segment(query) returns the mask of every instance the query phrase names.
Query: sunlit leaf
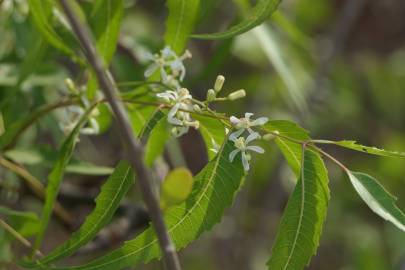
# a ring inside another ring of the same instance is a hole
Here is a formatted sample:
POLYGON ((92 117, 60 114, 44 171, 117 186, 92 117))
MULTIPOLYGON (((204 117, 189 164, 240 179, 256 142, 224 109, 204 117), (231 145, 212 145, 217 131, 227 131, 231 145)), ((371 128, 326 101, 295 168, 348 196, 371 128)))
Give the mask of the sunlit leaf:
POLYGON ((192 189, 193 183, 193 176, 191 172, 186 168, 181 167, 173 170, 169 172, 169 173, 164 180, 161 187, 161 195, 160 204, 162 209, 166 209, 175 205, 177 205, 185 201, 190 194, 192 189))
POLYGON ((366 174, 358 172, 354 172, 348 171, 348 175, 352 184, 357 192, 363 200, 371 209, 374 212, 380 216, 384 219, 392 223, 401 230, 405 232, 405 216, 403 212, 395 204, 396 198, 392 195, 374 178, 366 174))
POLYGON ((333 144, 350 149, 366 153, 380 156, 393 157, 405 157, 405 153, 404 152, 392 151, 381 149, 374 147, 366 146, 359 144, 355 141, 348 140, 338 141, 326 141, 328 140, 322 141, 321 139, 321 142, 328 144, 333 144))
POLYGON ((287 138, 290 138, 299 141, 305 141, 310 139, 308 131, 305 130, 299 126, 295 123, 287 120, 272 120, 263 126, 263 129, 268 132, 275 132, 282 136, 275 138, 277 145, 282 152, 293 172, 298 176, 301 174, 301 163, 302 149, 301 144, 292 141, 287 138))
MULTIPOLYGON (((183 248, 197 238, 205 231, 210 230, 214 224, 218 223, 224 213, 224 210, 232 204, 236 192, 240 189, 244 174, 243 167, 239 156, 231 164, 229 160, 229 153, 234 149, 231 143, 226 142, 220 149, 216 158, 208 163, 206 167, 196 176, 191 194, 186 201, 179 205, 168 209, 165 215, 165 222, 177 249, 183 248)), ((49 269, 75 269, 110 270, 121 269, 129 266, 133 267, 141 263, 145 263, 153 259, 161 257, 161 253, 157 239, 153 228, 149 228, 133 240, 127 242, 120 248, 104 256, 82 266, 54 268, 49 269)))
POLYGON ((246 32, 259 25, 269 18, 272 13, 276 10, 281 0, 259 0, 255 7, 252 10, 249 16, 248 16, 241 22, 231 27, 227 30, 223 32, 216 33, 210 34, 201 34, 193 35, 192 37, 200 39, 223 39, 230 38, 234 36, 239 35, 246 32))
POLYGON ((317 153, 310 150, 305 150, 304 159, 300 177, 284 211, 279 227, 276 239, 272 249, 272 254, 268 264, 268 269, 298 270, 303 269, 309 262, 311 258, 316 252, 318 246, 323 224, 326 217, 329 198, 328 178, 326 169, 322 160, 317 153))
MULTIPOLYGON (((150 131, 148 130, 149 126, 145 127, 144 132, 151 132, 150 133, 145 148, 144 160, 147 166, 152 166, 154 161, 158 157, 163 153, 166 142, 170 137, 169 126, 166 118, 161 118, 153 127, 150 131)), ((154 118, 161 117, 154 114, 154 118)))

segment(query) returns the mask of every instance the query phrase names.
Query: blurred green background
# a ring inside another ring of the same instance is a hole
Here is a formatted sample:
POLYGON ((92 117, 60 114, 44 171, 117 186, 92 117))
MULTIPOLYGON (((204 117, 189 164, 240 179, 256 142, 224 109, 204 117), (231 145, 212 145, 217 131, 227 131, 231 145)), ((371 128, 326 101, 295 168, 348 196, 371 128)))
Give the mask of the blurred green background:
MULTIPOLYGON (((311 132, 313 138, 334 140, 353 139, 365 144, 392 150, 405 150, 405 2, 401 0, 372 1, 367 0, 283 0, 279 10, 266 23, 243 35, 224 41, 209 41, 191 40, 189 47, 194 59, 186 61, 187 77, 185 84, 196 97, 203 98, 219 73, 226 77, 225 89, 227 93, 240 88, 247 89, 247 98, 231 103, 220 103, 215 109, 237 116, 250 112, 273 119, 288 119, 296 121, 311 132)), ((184 269, 226 269, 257 270, 264 269, 283 209, 294 184, 293 175, 277 149, 273 146, 266 146, 266 155, 256 157, 253 167, 234 205, 211 233, 207 233, 180 253, 184 269)), ((59 99, 66 90, 63 81, 66 77, 79 78, 79 69, 70 59, 54 49, 39 43, 39 35, 29 17, 26 1, 2 0, 0 6, 0 94, 2 121, 6 128, 12 122, 27 116, 36 107, 59 99), (19 85, 18 79, 25 71, 24 61, 29 57, 37 58, 35 71, 19 85)), ((320 248, 307 269, 378 270, 405 269, 405 234, 373 213, 356 194, 346 176, 334 165, 329 164, 331 200, 320 248)), ((111 67, 113 74, 119 82, 140 81, 146 66, 145 51, 155 52, 163 46, 164 23, 167 12, 164 1, 150 0, 127 1, 118 48, 111 67)), ((24 158, 32 161, 25 164, 31 173, 44 180, 55 152, 64 135, 59 128, 60 112, 56 112, 42 119, 27 131, 15 147, 24 158)), ((354 171, 362 171, 374 176, 390 191, 399 198, 398 205, 405 209, 405 160, 371 156, 330 146, 324 148, 354 171)), ((138 192, 134 189, 113 223, 114 227, 103 232, 109 236, 87 246, 80 254, 65 261, 70 264, 82 262, 104 253, 126 239, 133 237, 145 224, 145 215, 138 192), (126 234, 113 233, 129 218, 131 225, 126 234)), ((64 181, 59 199, 77 218, 78 225, 92 208, 92 200, 105 177, 76 174, 69 174, 64 181)), ((113 125, 99 136, 82 136, 74 158, 102 166, 113 166, 123 155, 117 133, 113 125)), ((244 1, 226 1, 204 0, 196 32, 211 32, 225 29, 240 16, 238 10, 244 1)), ((17 176, 0 167, 0 203, 14 209, 40 211, 42 204, 17 176)), ((195 174, 207 162, 200 136, 195 131, 179 139, 187 164, 195 174)), ((0 230, 0 269, 17 269, 12 262, 24 251, 0 230)), ((68 237, 71 231, 54 219, 45 242, 45 252, 68 237)), ((160 263, 152 263, 136 269, 160 269, 160 263)), ((84 6, 91 5, 91 1, 80 1, 84 6)), ((69 35, 65 32, 68 42, 74 42, 69 35)))

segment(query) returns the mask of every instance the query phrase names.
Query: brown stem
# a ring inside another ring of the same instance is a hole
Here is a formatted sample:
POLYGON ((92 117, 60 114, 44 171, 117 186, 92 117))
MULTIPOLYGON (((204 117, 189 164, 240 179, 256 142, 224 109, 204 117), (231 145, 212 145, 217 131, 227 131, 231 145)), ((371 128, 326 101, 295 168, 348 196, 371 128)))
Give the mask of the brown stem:
POLYGON ((60 0, 61 5, 74 32, 81 46, 87 60, 94 70, 98 80, 101 89, 104 93, 108 102, 110 105, 114 114, 127 150, 128 158, 135 172, 142 194, 150 215, 152 223, 156 232, 162 252, 165 265, 168 270, 179 270, 181 269, 175 248, 171 240, 163 219, 163 215, 158 202, 151 185, 152 181, 152 177, 150 172, 147 168, 143 161, 143 148, 139 141, 134 136, 128 116, 123 105, 119 100, 118 90, 112 77, 106 69, 91 40, 91 34, 86 26, 81 24, 73 10, 68 0, 60 0))
MULTIPOLYGON (((45 194, 45 189, 43 185, 37 178, 30 174, 27 170, 20 166, 0 156, 0 165, 4 167, 18 175, 27 182, 28 185, 31 189, 35 195, 44 200, 45 194)), ((73 217, 63 207, 59 202, 55 202, 54 211, 57 216, 62 220, 64 224, 68 225, 70 227, 73 225, 74 221, 73 217)))
MULTIPOLYGON (((32 244, 13 228, 3 220, 1 218, 0 220, 0 226, 18 240, 22 244, 30 249, 32 249, 32 244)), ((36 250, 36 254, 39 256, 43 256, 43 254, 38 250, 36 250)))

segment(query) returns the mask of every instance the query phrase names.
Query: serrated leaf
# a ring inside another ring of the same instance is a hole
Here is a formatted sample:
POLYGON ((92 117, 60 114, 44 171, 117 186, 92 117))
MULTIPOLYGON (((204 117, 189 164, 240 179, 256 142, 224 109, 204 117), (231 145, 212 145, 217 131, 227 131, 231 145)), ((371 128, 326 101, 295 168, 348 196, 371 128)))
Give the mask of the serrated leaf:
POLYGON ((48 183, 46 188, 45 203, 42 214, 41 220, 41 224, 39 232, 36 239, 34 247, 39 248, 42 241, 51 216, 52 211, 59 189, 64 173, 66 167, 73 153, 76 144, 80 129, 84 126, 90 114, 96 105, 91 105, 85 112, 81 117, 79 121, 71 132, 68 136, 64 141, 58 154, 58 157, 53 168, 48 177, 48 183))
POLYGON ((202 136, 207 150, 207 154, 210 161, 216 156, 216 152, 220 146, 221 146, 226 135, 225 132, 225 128, 223 124, 219 120, 198 115, 194 113, 193 118, 199 121, 200 125, 199 130, 202 136))
POLYGON ((301 163, 302 149, 301 144, 290 141, 286 137, 299 141, 305 141, 310 139, 308 131, 302 128, 295 123, 287 120, 271 120, 263 126, 263 129, 268 132, 277 132, 282 136, 276 137, 275 141, 277 145, 282 152, 289 165, 297 177, 301 174, 301 163))
POLYGON ((186 47, 188 39, 194 28, 195 23, 198 16, 198 12, 199 8, 200 0, 167 0, 167 5, 169 13, 166 23, 165 44, 170 46, 177 54, 182 54, 186 47))
POLYGON ((259 25, 269 18, 272 13, 276 10, 281 0, 259 0, 255 7, 252 9, 251 13, 248 17, 238 24, 231 27, 226 31, 217 33, 209 34, 202 34, 192 35, 193 38, 204 39, 213 39, 211 40, 220 39, 226 39, 246 32, 259 25))
POLYGON ((276 239, 272 249, 272 254, 268 264, 268 269, 298 270, 302 269, 309 263, 310 259, 316 252, 318 246, 323 224, 326 217, 329 198, 328 180, 327 171, 322 160, 318 154, 310 150, 305 150, 304 159, 302 166, 301 175, 283 213, 276 239))
POLYGON ((384 219, 392 223, 401 230, 405 232, 405 216, 403 212, 395 204, 396 198, 392 195, 374 178, 366 174, 358 172, 347 171, 349 178, 355 189, 365 203, 369 206, 371 210, 384 219))
POLYGON ((56 48, 69 55, 73 56, 74 54, 73 50, 67 46, 63 39, 59 35, 52 26, 50 18, 52 14, 53 5, 52 1, 46 0, 28 0, 29 8, 34 22, 37 28, 47 41, 49 43, 56 48))
MULTIPOLYGON (((211 229, 213 225, 219 222, 226 208, 232 204, 235 194, 241 188, 244 173, 240 158, 236 158, 232 164, 229 160, 229 154, 233 149, 233 142, 226 142, 221 148, 216 158, 208 163, 204 169, 196 176, 192 192, 186 201, 178 206, 173 207, 168 210, 165 215, 165 222, 172 239, 177 249, 183 248, 188 244, 199 237, 203 232, 211 229)), ((84 265, 71 267, 51 268, 49 269, 75 269, 110 270, 121 269, 129 266, 133 267, 141 263, 146 263, 151 260, 156 258, 160 258, 161 253, 157 239, 153 228, 149 228, 133 240, 126 242, 122 247, 102 257, 84 265)))
POLYGON ((391 157, 405 157, 405 153, 404 152, 392 151, 381 149, 374 147, 366 146, 359 144, 355 141, 349 140, 343 140, 341 141, 322 141, 325 143, 329 144, 333 144, 350 149, 366 153, 380 156, 391 157))
POLYGON ((96 204, 95 209, 87 216, 85 221, 77 231, 72 234, 70 238, 47 255, 36 262, 27 262, 23 263, 24 266, 30 268, 50 263, 73 254, 74 252, 94 238, 97 233, 110 221, 119 205, 120 202, 127 192, 133 182, 134 176, 131 168, 128 162, 122 160, 117 166, 111 176, 107 180, 105 184, 101 187, 101 191, 95 200, 96 204))
POLYGON ((165 178, 161 186, 161 190, 160 203, 162 209, 166 209, 173 206, 177 205, 185 201, 190 194, 192 190, 193 182, 193 175, 188 169, 183 167, 179 167, 169 172, 165 178))

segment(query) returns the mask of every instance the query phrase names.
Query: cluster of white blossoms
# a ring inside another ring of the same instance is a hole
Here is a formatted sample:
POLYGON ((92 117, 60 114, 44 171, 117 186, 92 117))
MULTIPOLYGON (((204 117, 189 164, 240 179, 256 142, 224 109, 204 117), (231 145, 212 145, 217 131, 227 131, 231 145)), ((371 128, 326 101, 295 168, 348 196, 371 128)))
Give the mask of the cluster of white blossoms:
POLYGON ((258 132, 255 132, 252 127, 264 125, 269 119, 265 117, 261 117, 255 120, 250 120, 253 115, 252 113, 245 113, 245 117, 242 118, 238 118, 234 116, 230 116, 230 121, 236 130, 236 131, 229 135, 229 139, 234 142, 236 149, 231 152, 228 159, 232 162, 238 153, 240 152, 243 166, 245 171, 248 171, 250 167, 248 162, 251 160, 251 156, 247 151, 251 151, 259 153, 264 153, 264 149, 258 146, 248 145, 255 140, 261 138, 258 132), (249 135, 248 135, 246 139, 243 135, 246 130, 249 135))
POLYGON ((144 74, 145 78, 151 77, 159 69, 161 79, 163 83, 172 87, 176 89, 180 88, 180 82, 184 80, 186 74, 186 70, 183 61, 187 59, 192 57, 191 53, 187 49, 182 56, 178 56, 168 45, 160 51, 160 54, 155 54, 147 53, 146 58, 153 62, 146 70, 144 74))
MULTIPOLYGON (((158 54, 148 54, 147 58, 151 60, 152 64, 148 67, 144 73, 145 77, 151 77, 155 72, 159 71, 162 83, 172 89, 156 94, 156 96, 171 106, 170 110, 166 119, 173 127, 171 131, 174 136, 178 137, 188 132, 190 127, 198 129, 200 124, 191 117, 190 113, 205 110, 209 110, 208 105, 210 102, 227 100, 232 101, 246 96, 246 92, 242 89, 235 91, 224 97, 217 97, 223 87, 225 81, 225 77, 221 75, 217 76, 213 89, 208 90, 205 102, 194 100, 192 96, 187 88, 181 87, 181 83, 185 77, 186 71, 183 61, 188 58, 191 58, 191 54, 188 50, 181 56, 177 56, 168 45, 158 54)), ((245 117, 239 119, 233 116, 229 118, 236 131, 229 135, 229 140, 233 141, 236 149, 231 152, 229 156, 231 163, 240 151, 243 165, 245 171, 249 171, 249 163, 251 156, 248 151, 260 153, 264 153, 264 150, 258 146, 248 145, 253 141, 261 137, 258 132, 255 132, 252 128, 256 126, 260 126, 264 124, 269 120, 265 117, 261 117, 255 120, 251 120, 253 113, 245 113, 245 117), (248 134, 246 138, 243 136, 246 130, 248 134)), ((215 148, 210 150, 216 151, 215 148)), ((216 145, 215 141, 212 145, 216 145)))
MULTIPOLYGON (((65 134, 69 134, 76 126, 87 109, 91 106, 90 103, 83 93, 83 91, 79 91, 74 84, 72 80, 66 78, 65 82, 69 91, 80 99, 78 104, 72 105, 65 108, 62 118, 59 124, 60 128, 65 134)), ((99 134, 100 129, 96 117, 100 114, 96 107, 90 114, 87 124, 82 128, 80 129, 80 133, 86 135, 94 135, 99 134)))

